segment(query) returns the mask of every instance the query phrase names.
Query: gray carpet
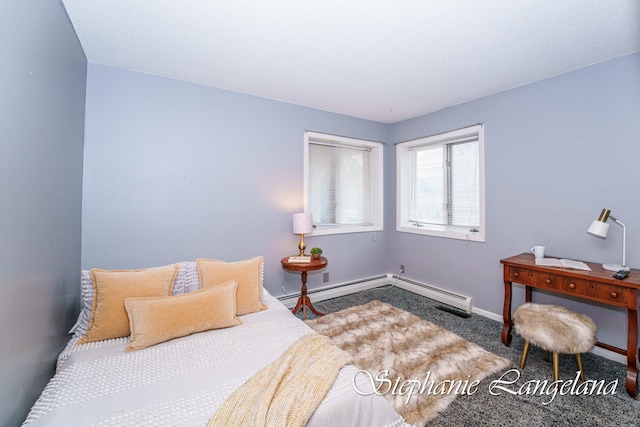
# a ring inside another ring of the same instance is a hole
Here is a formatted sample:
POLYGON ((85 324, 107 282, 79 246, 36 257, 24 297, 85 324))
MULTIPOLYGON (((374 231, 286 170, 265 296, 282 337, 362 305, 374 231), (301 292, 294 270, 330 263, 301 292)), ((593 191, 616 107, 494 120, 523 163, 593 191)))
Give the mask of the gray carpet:
MULTIPOLYGON (((615 394, 599 395, 556 395, 552 402, 543 405, 551 399, 550 395, 530 394, 513 395, 506 392, 496 396, 489 392, 491 382, 498 379, 503 373, 499 373, 482 381, 475 394, 459 396, 442 415, 431 422, 428 426, 475 426, 479 425, 496 426, 593 426, 597 425, 618 426, 640 426, 640 401, 632 399, 625 391, 626 366, 587 352, 582 357, 586 378, 609 383, 617 379, 618 383, 615 394)), ((500 337, 503 324, 473 313, 468 319, 435 308, 443 304, 392 286, 388 286, 315 303, 313 304, 319 311, 327 313, 376 300, 388 303, 441 326, 481 346, 487 350, 512 360, 514 369, 518 367, 524 343, 515 333, 510 347, 503 346, 500 337)), ((504 385, 515 392, 528 381, 552 379, 552 364, 544 360, 544 351, 532 346, 522 376, 512 385, 504 385)), ((560 379, 574 378, 576 369, 575 357, 571 355, 560 355, 560 379)), ((302 318, 301 310, 296 316, 302 318)), ((308 311, 310 319, 315 316, 308 311)))

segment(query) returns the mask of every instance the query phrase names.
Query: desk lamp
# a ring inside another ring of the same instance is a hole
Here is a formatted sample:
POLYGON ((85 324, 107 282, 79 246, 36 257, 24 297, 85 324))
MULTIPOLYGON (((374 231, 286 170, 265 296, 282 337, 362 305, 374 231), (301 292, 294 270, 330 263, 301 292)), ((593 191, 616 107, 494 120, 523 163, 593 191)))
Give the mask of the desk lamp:
POLYGON ((603 209, 598 219, 593 221, 587 232, 592 235, 599 238, 606 239, 609 227, 607 221, 609 218, 622 227, 623 231, 623 240, 622 263, 621 265, 617 264, 602 264, 603 269, 611 271, 628 270, 631 268, 626 265, 626 229, 625 225, 612 215, 610 215, 611 210, 603 209))

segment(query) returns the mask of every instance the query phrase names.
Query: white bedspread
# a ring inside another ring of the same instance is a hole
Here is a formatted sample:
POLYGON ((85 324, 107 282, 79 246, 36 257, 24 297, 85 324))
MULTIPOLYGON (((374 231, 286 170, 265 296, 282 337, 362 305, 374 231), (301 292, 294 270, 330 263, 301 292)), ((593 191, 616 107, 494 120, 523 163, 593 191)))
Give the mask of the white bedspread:
MULTIPOLYGON (((24 426, 202 426, 233 391, 260 369, 274 360, 298 338, 313 331, 293 315, 276 299, 265 292, 264 299, 270 310, 241 316, 244 325, 196 334, 131 353, 123 352, 130 339, 124 338, 76 346, 75 337, 61 354, 57 372, 35 404, 25 422, 24 426)), ((308 424, 310 427, 329 426, 403 426, 403 421, 382 396, 363 396, 355 392, 353 381, 357 368, 350 364, 341 370, 334 385, 308 424)), ((358 375, 358 391, 372 388, 362 375, 358 375)))

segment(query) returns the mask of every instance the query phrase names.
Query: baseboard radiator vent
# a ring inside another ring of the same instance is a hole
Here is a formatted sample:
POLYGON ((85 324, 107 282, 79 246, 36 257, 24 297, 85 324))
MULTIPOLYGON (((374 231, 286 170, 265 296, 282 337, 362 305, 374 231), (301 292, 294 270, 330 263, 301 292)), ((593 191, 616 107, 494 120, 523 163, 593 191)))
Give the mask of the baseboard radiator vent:
MULTIPOLYGON (((397 275, 388 274, 386 275, 376 276, 314 289, 309 291, 308 295, 312 297, 313 302, 317 302, 383 286, 393 285, 400 288, 426 297, 464 311, 471 314, 472 308, 472 298, 420 282, 397 275)), ((277 297, 286 307, 291 308, 296 305, 300 292, 277 297)))
POLYGON ((438 305, 440 306, 436 306, 436 309, 463 318, 470 318, 471 314, 467 312, 454 308, 451 307, 447 305, 438 305))
POLYGON ((388 275, 392 277, 391 283, 395 286, 426 297, 470 313, 472 312, 472 297, 467 296, 460 294, 431 285, 396 275, 388 275))
MULTIPOLYGON (((391 284, 388 275, 376 276, 333 285, 309 290, 308 293, 314 303, 329 299, 383 286, 391 284)), ((300 292, 277 297, 287 308, 292 308, 296 305, 300 292)))

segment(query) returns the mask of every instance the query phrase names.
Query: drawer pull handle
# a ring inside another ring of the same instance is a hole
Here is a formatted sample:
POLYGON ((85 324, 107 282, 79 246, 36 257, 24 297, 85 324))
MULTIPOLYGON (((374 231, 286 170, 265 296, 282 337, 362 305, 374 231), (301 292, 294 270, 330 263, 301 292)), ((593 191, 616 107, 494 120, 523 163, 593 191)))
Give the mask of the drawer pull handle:
POLYGON ((610 295, 612 298, 616 298, 618 296, 617 292, 611 292, 610 295))
POLYGON ((517 277, 515 278, 519 277, 520 273, 519 275, 519 272, 514 272, 514 277, 517 277))
POLYGON ((570 283, 569 286, 570 289, 575 289, 576 285, 574 283, 570 283))
POLYGON ((551 279, 548 278, 543 281, 547 284, 551 284, 551 279))

